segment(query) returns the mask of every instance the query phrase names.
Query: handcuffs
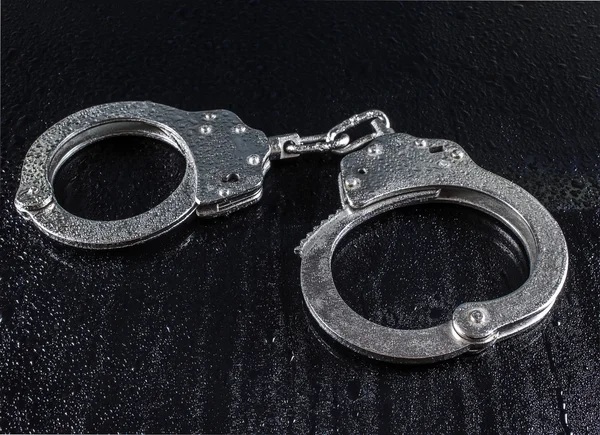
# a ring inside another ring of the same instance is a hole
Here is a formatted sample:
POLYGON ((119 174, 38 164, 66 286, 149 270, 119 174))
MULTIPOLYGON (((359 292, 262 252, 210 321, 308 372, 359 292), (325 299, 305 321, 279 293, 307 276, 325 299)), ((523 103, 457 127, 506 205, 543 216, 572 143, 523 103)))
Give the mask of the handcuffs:
POLYGON ((384 112, 373 110, 353 116, 322 135, 302 137, 295 133, 271 137, 247 126, 232 112, 225 110, 189 112, 150 102, 120 102, 91 107, 69 116, 52 126, 35 141, 26 155, 15 201, 17 210, 47 235, 66 244, 84 248, 105 249, 133 245, 158 236, 180 223, 193 213, 203 217, 226 215, 256 202, 261 198, 263 178, 273 160, 295 157, 308 152, 331 152, 342 155, 339 185, 342 208, 318 225, 297 248, 301 258, 301 287, 308 310, 326 333, 347 347, 375 359, 400 363, 428 363, 447 359, 466 352, 478 352, 538 322, 549 312, 565 282, 568 266, 567 246, 560 227, 547 210, 530 194, 515 184, 476 165, 458 144, 445 140, 416 138, 406 134, 395 133, 384 112), (332 258, 338 242, 352 229, 375 216, 392 209, 425 202, 455 203, 483 211, 505 224, 521 241, 529 259, 530 273, 526 282, 514 292, 494 300, 465 303, 456 308, 450 321, 428 329, 402 330, 381 326, 362 317, 350 308, 337 291, 332 274, 332 258), (106 138, 121 135, 147 136, 170 144, 182 154, 186 163, 182 181, 169 197, 152 209, 131 218, 112 221, 94 221, 72 215, 57 203, 52 186, 54 176, 65 161, 83 147, 106 138), (346 131, 363 123, 371 123, 372 133, 352 141, 346 131))

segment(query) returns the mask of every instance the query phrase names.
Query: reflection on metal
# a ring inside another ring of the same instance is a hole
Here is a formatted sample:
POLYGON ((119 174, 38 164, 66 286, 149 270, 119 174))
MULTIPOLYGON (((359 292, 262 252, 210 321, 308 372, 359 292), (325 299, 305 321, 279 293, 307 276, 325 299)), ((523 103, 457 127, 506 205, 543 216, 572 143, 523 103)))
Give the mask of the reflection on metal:
POLYGON ((267 138, 263 132, 248 127, 234 114, 225 110, 189 112, 149 102, 122 102, 97 106, 77 112, 54 125, 35 141, 26 156, 15 201, 17 209, 47 235, 66 244, 85 248, 104 249, 133 245, 160 235, 180 223, 195 211, 201 217, 211 217, 228 214, 258 201, 262 194, 263 178, 272 160, 294 157, 311 152, 331 152, 343 155, 339 184, 342 208, 319 226, 300 243, 302 289, 308 309, 326 333, 348 347, 375 359, 403 363, 426 363, 444 360, 465 352, 477 352, 540 321, 548 312, 562 289, 568 268, 568 255, 565 239, 557 223, 543 206, 522 188, 477 166, 460 146, 450 141, 425 139, 394 133, 385 113, 374 110, 352 116, 324 134, 302 137, 295 133, 267 138), (375 324, 358 315, 340 297, 332 278, 331 261, 337 244, 348 231, 375 216, 392 209, 422 202, 450 202, 481 210, 501 221, 523 242, 530 262, 530 277, 521 287, 509 295, 490 301, 463 304, 456 308, 452 320, 436 327, 418 330, 398 330, 375 324), (51 183, 59 167, 78 150, 99 140, 120 135, 141 135, 164 141, 177 149, 185 157, 186 167, 182 182, 169 197, 151 210, 131 218, 113 221, 94 221, 74 216, 57 204, 51 183), (370 123, 373 132, 351 140, 349 130, 363 123, 370 123))

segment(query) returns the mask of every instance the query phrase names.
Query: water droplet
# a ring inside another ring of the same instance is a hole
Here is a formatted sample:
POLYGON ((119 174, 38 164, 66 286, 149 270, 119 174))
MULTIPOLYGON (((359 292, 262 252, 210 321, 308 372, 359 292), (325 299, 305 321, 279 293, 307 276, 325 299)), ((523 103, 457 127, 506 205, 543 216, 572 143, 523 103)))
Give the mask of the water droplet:
POLYGON ((247 160, 248 164, 252 165, 253 166, 257 166, 260 162, 260 158, 257 154, 253 154, 249 156, 248 155, 247 160))
POLYGON ((225 197, 229 195, 230 194, 230 190, 228 189, 222 188, 218 190, 218 193, 221 197, 225 197))
POLYGON ((382 154, 383 150, 383 149, 380 144, 373 144, 369 146, 367 150, 370 155, 378 155, 382 154))
POLYGON ((469 320, 474 323, 480 324, 484 319, 484 314, 479 310, 473 310, 469 315, 469 320))
POLYGON ((212 127, 208 125, 204 125, 200 127, 200 132, 203 134, 210 134, 212 131, 212 127))
POLYGON ((349 190, 353 190, 358 188, 359 186, 360 188, 361 181, 360 179, 353 177, 348 177, 350 178, 346 178, 345 183, 346 188, 349 190))
POLYGON ((458 149, 453 149, 452 151, 451 149, 450 156, 454 159, 459 160, 463 158, 465 153, 458 149))

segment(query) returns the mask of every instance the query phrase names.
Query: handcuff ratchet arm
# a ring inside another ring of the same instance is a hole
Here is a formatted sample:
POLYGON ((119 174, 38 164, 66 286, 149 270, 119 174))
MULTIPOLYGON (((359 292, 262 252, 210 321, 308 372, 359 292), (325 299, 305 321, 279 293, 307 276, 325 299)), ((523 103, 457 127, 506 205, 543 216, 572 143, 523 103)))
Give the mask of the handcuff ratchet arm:
POLYGON ((478 351, 539 321, 548 313, 564 284, 568 266, 567 246, 562 231, 550 214, 532 195, 509 181, 477 166, 460 146, 450 141, 421 139, 404 134, 394 134, 384 112, 372 110, 350 117, 324 134, 302 137, 295 133, 267 138, 263 132, 248 127, 234 114, 226 110, 187 112, 151 102, 121 102, 92 107, 73 114, 55 124, 38 138, 27 153, 15 202, 17 209, 47 235, 64 243, 85 248, 104 249, 133 245, 160 235, 195 213, 203 217, 213 217, 233 212, 258 201, 262 194, 263 178, 272 160, 294 157, 311 152, 330 152, 343 155, 339 180, 342 209, 320 224, 300 245, 302 291, 309 310, 322 328, 340 342, 372 358, 403 363, 421 363, 438 361, 469 351, 478 351), (522 242, 530 262, 530 277, 520 288, 508 295, 494 300, 463 304, 457 307, 451 320, 436 327, 419 330, 400 330, 383 327, 361 317, 342 300, 333 281, 331 262, 338 241, 354 227, 385 211, 421 202, 450 202, 481 210, 503 222, 522 242), (93 221, 73 215, 57 204, 52 187, 53 178, 60 167, 75 152, 96 141, 119 135, 139 135, 158 139, 176 148, 184 157, 186 164, 182 181, 170 196, 151 210, 131 218, 111 221, 93 221), (348 131, 367 121, 373 129, 371 133, 353 140, 348 131))
POLYGON ((546 209, 529 193, 507 180, 477 166, 460 146, 450 141, 421 139, 404 134, 387 134, 373 141, 365 148, 344 157, 341 162, 340 189, 343 208, 319 225, 300 245, 302 290, 309 310, 328 334, 348 346, 373 358, 402 363, 427 363, 449 358, 461 353, 479 351, 538 322, 548 313, 564 284, 568 266, 568 254, 565 240, 559 226, 546 209), (525 248, 530 264, 530 277, 520 288, 506 296, 490 301, 465 303, 455 309, 452 319, 441 325, 423 330, 402 330, 387 328, 364 319, 348 307, 337 291, 330 267, 337 243, 353 228, 386 211, 422 202, 449 202, 478 209, 500 220, 519 238, 525 248))

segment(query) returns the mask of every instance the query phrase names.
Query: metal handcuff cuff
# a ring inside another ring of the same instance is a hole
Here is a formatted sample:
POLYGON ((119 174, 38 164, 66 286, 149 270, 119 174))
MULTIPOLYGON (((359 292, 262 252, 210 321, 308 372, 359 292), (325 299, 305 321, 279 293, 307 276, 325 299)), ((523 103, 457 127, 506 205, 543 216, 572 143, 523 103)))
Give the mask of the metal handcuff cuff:
POLYGON ((295 157, 308 152, 331 152, 343 155, 339 183, 342 208, 315 228, 300 245, 302 290, 308 310, 326 333, 349 348, 376 359, 401 363, 427 363, 447 359, 466 352, 477 352, 540 321, 550 310, 564 284, 568 266, 567 246, 560 227, 547 210, 530 194, 515 184, 476 165, 458 144, 445 140, 420 139, 393 131, 385 114, 374 110, 353 116, 323 135, 304 137, 294 134, 268 137, 261 131, 249 128, 232 112, 224 110, 189 112, 150 102, 119 102, 92 107, 73 114, 55 124, 38 138, 27 153, 15 202, 18 210, 48 236, 69 245, 95 249, 116 248, 140 243, 167 231, 195 212, 203 218, 228 214, 258 201, 262 194, 263 178, 273 160, 295 157), (529 258, 530 272, 527 282, 509 295, 488 301, 465 303, 456 308, 450 321, 428 329, 400 330, 378 325, 360 316, 345 303, 336 288, 332 274, 331 262, 336 246, 343 236, 356 226, 391 209, 424 202, 455 203, 483 211, 505 224, 521 241, 529 258), (77 151, 94 142, 118 135, 148 136, 170 144, 184 156, 186 164, 182 182, 168 198, 147 212, 130 218, 113 221, 93 221, 72 215, 57 204, 51 183, 59 167, 77 151), (368 121, 374 132, 352 142, 345 131, 368 121))

